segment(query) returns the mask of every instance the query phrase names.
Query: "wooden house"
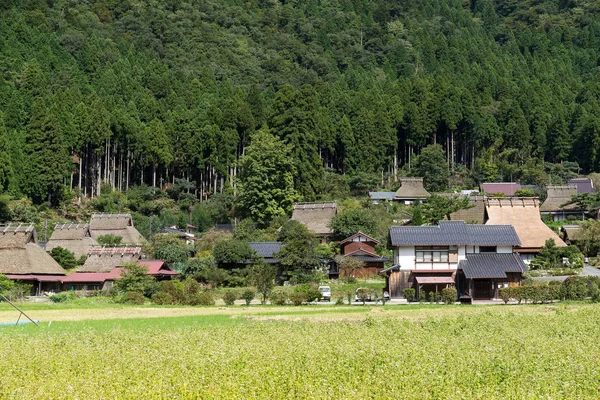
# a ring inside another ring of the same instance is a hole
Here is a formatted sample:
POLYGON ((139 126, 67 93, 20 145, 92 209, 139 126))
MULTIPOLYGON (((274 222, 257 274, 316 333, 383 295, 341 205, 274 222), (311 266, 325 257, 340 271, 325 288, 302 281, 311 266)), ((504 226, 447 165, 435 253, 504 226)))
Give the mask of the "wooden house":
POLYGON ((581 220, 585 219, 585 210, 580 209, 577 204, 563 205, 571 200, 573 196, 578 194, 578 188, 576 184, 571 185, 553 186, 547 186, 547 197, 540 207, 541 216, 547 216, 551 218, 555 221, 563 221, 569 219, 577 219, 581 220))
POLYGON ((283 242, 250 242, 249 245, 264 262, 268 264, 278 264, 279 260, 275 255, 281 250, 283 246, 283 242))
POLYGON ((424 187, 423 182, 423 178, 416 178, 402 177, 400 180, 401 187, 395 192, 369 192, 371 199, 375 204, 381 201, 393 201, 402 202, 405 204, 411 204, 415 202, 421 202, 431 195, 424 187))
POLYGON ((132 218, 130 214, 93 214, 90 223, 90 232, 93 239, 97 241, 99 237, 110 234, 122 237, 122 245, 139 246, 146 242, 145 238, 134 228, 132 218))
POLYGON ((520 258, 512 253, 522 244, 515 230, 511 225, 471 225, 461 221, 440 221, 437 226, 391 226, 389 234, 389 243, 394 253, 393 265, 380 273, 386 276, 386 286, 391 298, 401 298, 403 289, 411 287, 416 289, 418 295, 424 292, 439 291, 448 286, 456 285, 460 292, 477 299, 482 298, 490 299, 497 295, 496 289, 501 285, 520 284, 524 265, 520 258), (471 271, 489 269, 489 259, 494 258, 496 254, 506 254, 510 257, 499 256, 503 264, 496 267, 495 275, 485 276, 471 275, 471 271), (516 269, 521 267, 521 275, 515 276, 502 275, 502 268, 512 271, 516 269), (466 260, 469 262, 461 264, 468 270, 460 275, 461 263, 466 260), (480 254, 491 255, 490 257, 474 256, 480 254))
POLYGON ((61 223, 56 225, 52 234, 45 247, 47 252, 51 252, 53 248, 60 247, 68 250, 74 253, 76 258, 86 256, 91 248, 99 244, 92 238, 88 224, 61 223))
POLYGON ((60 290, 60 280, 66 275, 66 271, 38 244, 35 228, 32 224, 25 224, 12 225, 0 225, 0 273, 12 280, 17 280, 32 285, 32 295, 39 295, 45 292, 56 292, 60 290))
POLYGON ((337 214, 337 204, 334 202, 324 202, 322 203, 298 203, 293 206, 292 220, 295 220, 303 224, 319 238, 322 244, 330 241, 334 231, 329 226, 330 222, 337 214))
POLYGON ((389 258, 378 256, 375 251, 375 246, 381 243, 379 241, 359 231, 359 232, 339 242, 341 257, 351 257, 364 263, 364 267, 354 271, 354 278, 365 278, 376 275, 384 269, 384 264, 389 258))
POLYGON ((509 198, 505 199, 491 198, 486 198, 486 205, 487 225, 509 224, 513 226, 521 242, 519 252, 523 261, 528 262, 535 257, 548 239, 553 239, 556 245, 562 247, 566 247, 564 241, 551 229, 541 219, 539 200, 536 198, 509 198))
POLYGON ((581 240, 581 226, 577 225, 563 225, 561 228, 561 236, 564 242, 569 245, 575 244, 581 240))
POLYGON ((88 256, 83 266, 81 266, 76 272, 85 272, 94 273, 98 272, 107 273, 118 267, 122 266, 129 263, 137 263, 141 256, 141 247, 129 247, 125 246, 112 248, 104 247, 98 247, 90 249, 88 256))

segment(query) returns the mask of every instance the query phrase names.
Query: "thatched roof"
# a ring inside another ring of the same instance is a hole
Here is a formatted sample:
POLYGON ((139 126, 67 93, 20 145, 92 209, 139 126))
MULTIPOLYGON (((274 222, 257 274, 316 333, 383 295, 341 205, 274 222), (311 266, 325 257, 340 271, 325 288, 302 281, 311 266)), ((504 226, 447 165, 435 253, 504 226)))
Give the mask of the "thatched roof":
POLYGON ((144 237, 134 228, 132 218, 130 214, 93 214, 90 224, 90 230, 92 238, 97 241, 100 236, 112 234, 113 235, 122 237, 122 244, 137 246, 144 244, 146 241, 144 237))
POLYGON ((332 235, 332 230, 328 225, 337 213, 337 206, 335 202, 329 202, 327 203, 299 203, 294 205, 292 219, 300 222, 306 226, 311 231, 320 236, 332 235))
POLYGON ((77 258, 87 255, 91 247, 99 245, 91 236, 90 229, 88 224, 72 224, 66 223, 64 224, 57 224, 49 240, 46 244, 46 251, 50 252, 54 248, 61 247, 73 252, 77 258))
POLYGON ((574 185, 552 186, 547 186, 547 197, 540 209, 541 212, 551 212, 569 210, 577 210, 578 208, 577 204, 572 204, 562 207, 561 205, 571 200, 573 196, 577 194, 577 185, 573 184, 574 185))
POLYGON ((539 200, 535 198, 512 198, 506 199, 488 198, 486 201, 486 212, 489 218, 485 225, 509 224, 513 225, 521 242, 521 246, 518 252, 537 252, 545 243, 546 239, 553 239, 556 245, 562 247, 566 246, 562 239, 553 231, 542 222, 540 213, 539 200))
POLYGON ((400 178, 401 186, 395 193, 395 198, 400 200, 407 199, 405 200, 418 199, 424 199, 430 196, 429 192, 426 191, 423 185, 423 178, 400 178))
POLYGON ((563 232, 565 242, 575 242, 579 240, 580 240, 581 228, 581 226, 577 225, 563 225, 561 229, 563 232))
POLYGON ((36 237, 34 225, 22 226, 10 225, 8 226, 0 226, 0 274, 7 274, 22 275, 29 274, 52 275, 65 275, 66 271, 39 246, 36 243, 36 237))
POLYGON ((140 259, 141 253, 141 248, 137 247, 122 247, 118 248, 92 248, 84 265, 77 270, 77 272, 109 272, 114 268, 122 266, 127 263, 135 263, 140 259))
POLYGON ((452 220, 460 221, 464 221, 468 223, 481 224, 485 223, 485 196, 477 195, 469 196, 469 206, 473 206, 471 208, 458 210, 450 215, 452 220))

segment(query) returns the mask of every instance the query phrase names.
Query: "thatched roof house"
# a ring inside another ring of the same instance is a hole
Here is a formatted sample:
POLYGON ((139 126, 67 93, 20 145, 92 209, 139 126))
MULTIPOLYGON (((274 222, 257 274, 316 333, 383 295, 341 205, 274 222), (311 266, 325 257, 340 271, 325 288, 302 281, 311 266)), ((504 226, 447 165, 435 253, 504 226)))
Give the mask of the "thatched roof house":
POLYGON ((418 200, 423 200, 430 196, 430 193, 424 188, 423 183, 423 178, 400 178, 401 187, 395 192, 395 199, 398 200, 408 202, 418 200))
POLYGON ((76 258, 87 255, 90 249, 98 244, 91 236, 90 229, 88 224, 83 224, 63 223, 61 224, 57 224, 50 238, 46 244, 46 251, 50 252, 53 248, 60 247, 68 250, 74 253, 76 258))
POLYGON ((141 247, 127 247, 105 248, 98 247, 100 248, 92 248, 88 254, 88 257, 84 265, 77 270, 78 273, 82 272, 107 273, 116 268, 128 263, 137 263, 141 256, 141 247))
POLYGON ((92 238, 97 241, 99 237, 110 234, 122 237, 122 243, 126 245, 139 246, 145 243, 146 241, 142 235, 134 228, 132 218, 130 214, 93 214, 90 223, 90 230, 92 238))
POLYGON ((577 241, 581 240, 581 226, 577 225, 563 225, 561 228, 562 237, 566 244, 572 244, 577 241))
POLYGON ((9 225, 0 225, 0 274, 5 275, 8 279, 21 281, 33 285, 32 294, 39 294, 43 291, 50 290, 59 290, 57 286, 66 273, 64 269, 37 244, 36 233, 34 226, 30 224, 9 225))
POLYGON ((535 198, 512 198, 506 199, 488 198, 486 201, 486 211, 488 218, 486 225, 495 225, 508 224, 513 225, 521 242, 521 246, 518 249, 519 253, 535 254, 543 247, 547 239, 554 239, 556 246, 566 246, 562 239, 541 220, 539 200, 535 198))
POLYGON ((564 220, 569 215, 574 215, 583 216, 584 211, 579 209, 578 204, 572 204, 561 206, 571 200, 573 196, 578 194, 577 185, 573 184, 574 185, 552 186, 547 186, 547 197, 543 204, 541 205, 540 210, 543 215, 552 215, 554 220, 564 220))
MULTIPOLYGON (((481 195, 469 195, 469 209, 462 209, 455 212, 450 215, 451 220, 460 221, 464 221, 468 223, 475 224, 485 224, 485 201, 486 197, 481 195)), ((441 196, 461 196, 463 195, 450 195, 442 193, 441 196)))
POLYGON ((332 229, 329 226, 330 222, 337 214, 337 204, 334 202, 326 202, 322 203, 296 203, 293 208, 292 220, 295 220, 303 224, 311 231, 320 237, 330 237, 333 233, 332 229))

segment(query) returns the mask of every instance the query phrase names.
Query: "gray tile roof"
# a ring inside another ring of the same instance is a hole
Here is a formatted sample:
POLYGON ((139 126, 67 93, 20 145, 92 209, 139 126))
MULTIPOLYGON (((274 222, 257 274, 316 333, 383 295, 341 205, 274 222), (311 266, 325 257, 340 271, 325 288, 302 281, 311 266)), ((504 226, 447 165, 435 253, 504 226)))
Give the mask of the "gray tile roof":
POLYGON ((478 254, 466 254, 466 260, 459 261, 458 269, 463 271, 467 279, 501 279, 507 277, 506 272, 524 273, 527 268, 517 253, 480 253, 478 254))
POLYGON ((370 198, 373 200, 393 200, 395 196, 395 192, 369 192, 370 198))
POLYGON ((516 232, 512 225, 469 225, 462 221, 440 221, 438 226, 392 226, 389 233, 392 246, 410 246, 433 245, 506 245, 517 246, 521 244, 516 232))
POLYGON ((279 242, 250 242, 249 244, 252 249, 255 250, 259 257, 264 258, 274 258, 274 255, 280 251, 282 247, 283 243, 279 242))

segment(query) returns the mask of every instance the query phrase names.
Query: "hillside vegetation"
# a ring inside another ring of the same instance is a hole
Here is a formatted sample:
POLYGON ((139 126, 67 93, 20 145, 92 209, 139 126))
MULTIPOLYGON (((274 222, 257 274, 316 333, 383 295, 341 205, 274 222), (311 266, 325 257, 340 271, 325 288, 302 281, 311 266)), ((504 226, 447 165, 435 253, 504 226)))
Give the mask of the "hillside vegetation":
POLYGON ((235 193, 238 161, 256 131, 267 131, 288 145, 297 199, 321 199, 340 173, 350 177, 371 174, 370 186, 387 185, 397 175, 408 174, 414 157, 427 145, 440 144, 450 168, 465 188, 483 180, 517 179, 524 183, 541 184, 562 178, 555 165, 569 160, 571 171, 586 173, 600 170, 600 78, 599 74, 600 4, 591 0, 426 0, 390 1, 345 0, 319 1, 232 0, 214 1, 152 1, 4 0, 0 5, 0 192, 56 206, 77 196, 97 196, 103 185, 123 190, 134 185, 164 186, 177 180, 190 182, 184 193, 203 199, 217 192, 235 193))

